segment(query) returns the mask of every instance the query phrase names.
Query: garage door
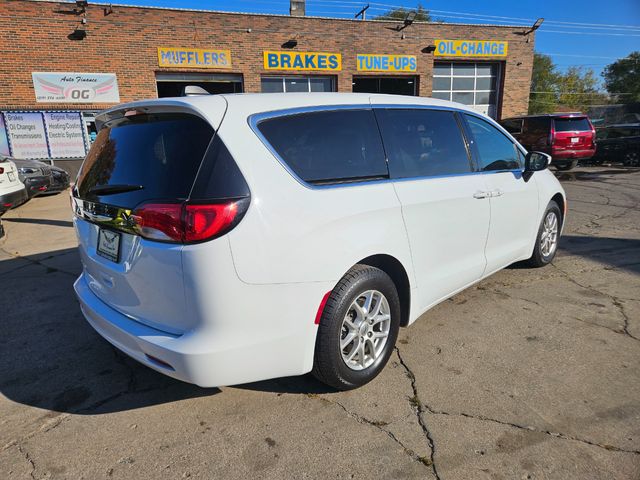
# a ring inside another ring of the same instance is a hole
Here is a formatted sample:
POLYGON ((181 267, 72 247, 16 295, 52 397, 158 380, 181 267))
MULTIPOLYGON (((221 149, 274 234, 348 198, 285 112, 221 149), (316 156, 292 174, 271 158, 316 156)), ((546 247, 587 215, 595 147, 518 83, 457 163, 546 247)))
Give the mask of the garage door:
POLYGON ((500 64, 496 63, 450 62, 435 62, 434 67, 432 97, 441 99, 449 100, 471 106, 476 110, 495 119, 497 114, 497 89, 499 84, 500 64))

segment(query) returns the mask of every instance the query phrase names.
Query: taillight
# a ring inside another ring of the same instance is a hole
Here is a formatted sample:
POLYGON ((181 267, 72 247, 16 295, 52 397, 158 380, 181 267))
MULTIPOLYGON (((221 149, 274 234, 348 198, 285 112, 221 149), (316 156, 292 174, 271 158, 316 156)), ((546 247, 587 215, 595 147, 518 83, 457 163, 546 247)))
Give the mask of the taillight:
POLYGON ((131 215, 135 231, 144 238, 161 241, 187 243, 203 241, 222 235, 231 229, 237 222, 246 209, 248 202, 240 200, 213 204, 161 203, 150 203, 144 204, 134 210, 131 215))
POLYGON ((184 237, 183 233, 182 216, 183 204, 166 204, 150 203, 141 206, 133 211, 132 216, 134 223, 134 228, 140 236, 154 240, 182 242, 184 237))

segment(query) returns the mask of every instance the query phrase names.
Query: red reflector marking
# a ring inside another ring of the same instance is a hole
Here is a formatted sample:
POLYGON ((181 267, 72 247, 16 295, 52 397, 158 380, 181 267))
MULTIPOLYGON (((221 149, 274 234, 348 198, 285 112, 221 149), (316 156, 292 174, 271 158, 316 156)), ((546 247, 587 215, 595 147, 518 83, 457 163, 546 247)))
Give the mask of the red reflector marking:
POLYGON ((11 207, 12 205, 12 203, 4 203, 3 206, 6 207, 11 207))
POLYGON ((149 355, 145 353, 145 355, 149 361, 163 368, 169 369, 170 370, 175 371, 175 369, 168 363, 161 360, 156 357, 149 355))
POLYGON ((42 186, 37 189, 40 191, 46 191, 47 189, 47 187, 46 186, 42 186))
POLYGON ((326 293, 322 299, 317 312, 314 323, 317 325, 319 324, 326 304, 331 293, 331 291, 330 291, 326 293))

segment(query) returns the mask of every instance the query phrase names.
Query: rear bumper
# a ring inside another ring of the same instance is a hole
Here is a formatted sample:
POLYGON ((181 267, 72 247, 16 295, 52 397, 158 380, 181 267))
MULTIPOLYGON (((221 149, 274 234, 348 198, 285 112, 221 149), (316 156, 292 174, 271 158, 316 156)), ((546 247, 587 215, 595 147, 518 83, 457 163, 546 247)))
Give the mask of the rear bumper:
POLYGON ((47 176, 36 176, 32 177, 28 177, 23 180, 29 196, 30 198, 38 195, 47 192, 50 186, 50 178, 47 176))
POLYGON ((0 196, 0 212, 4 212, 12 208, 14 208, 22 204, 28 200, 28 196, 27 192, 25 188, 20 188, 19 190, 1 195, 0 196))
MULTIPOLYGON (((73 285, 84 317, 99 334, 120 350, 144 365, 173 378, 204 387, 210 387, 245 383, 272 378, 304 374, 311 370, 317 326, 313 324, 314 316, 308 312, 301 312, 291 305, 286 311, 281 309, 282 303, 281 299, 272 295, 272 291, 264 292, 266 298, 276 298, 275 304, 266 306, 260 302, 262 295, 256 295, 255 302, 261 305, 261 314, 252 318, 246 318, 253 301, 239 302, 232 299, 242 298, 245 292, 239 292, 230 299, 236 311, 228 311, 228 318, 203 323, 202 327, 179 335, 161 331, 135 321, 110 307, 98 298, 91 290, 84 272, 73 285), (267 326, 276 334, 266 335, 251 327, 256 321, 267 326), (295 321, 297 328, 287 328, 288 319, 295 321)), ((313 297, 317 296, 315 292, 327 287, 314 285, 313 297)), ((312 305, 310 310, 315 312, 317 305, 312 305)), ((282 291, 281 294, 295 293, 282 291)), ((279 286, 281 290, 287 286, 279 286)))
POLYGON ((567 163, 576 160, 585 160, 589 159, 595 155, 597 149, 570 150, 572 149, 560 150, 555 150, 555 148, 552 152, 552 163, 567 163))

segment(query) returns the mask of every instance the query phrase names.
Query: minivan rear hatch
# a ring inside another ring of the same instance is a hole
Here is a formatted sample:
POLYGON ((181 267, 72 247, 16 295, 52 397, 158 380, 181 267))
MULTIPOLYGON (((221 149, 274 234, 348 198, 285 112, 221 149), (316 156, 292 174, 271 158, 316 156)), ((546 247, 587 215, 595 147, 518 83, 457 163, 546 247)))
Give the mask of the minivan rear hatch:
POLYGON ((207 102, 206 109, 199 110, 190 103, 177 101, 130 104, 108 112, 97 118, 102 127, 82 166, 72 193, 80 251, 86 280, 93 293, 111 307, 132 319, 167 332, 179 334, 194 326, 185 301, 180 243, 147 240, 130 229, 136 211, 141 205, 180 203, 189 199, 197 176, 206 153, 226 111, 226 99, 212 96, 200 101, 207 102))
POLYGON ((553 125, 554 135, 553 148, 563 150, 582 150, 594 148, 595 134, 595 130, 586 116, 559 116, 553 118, 553 125))

